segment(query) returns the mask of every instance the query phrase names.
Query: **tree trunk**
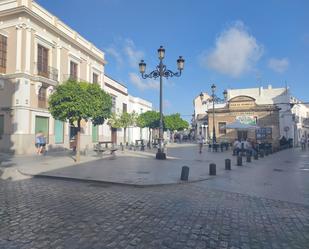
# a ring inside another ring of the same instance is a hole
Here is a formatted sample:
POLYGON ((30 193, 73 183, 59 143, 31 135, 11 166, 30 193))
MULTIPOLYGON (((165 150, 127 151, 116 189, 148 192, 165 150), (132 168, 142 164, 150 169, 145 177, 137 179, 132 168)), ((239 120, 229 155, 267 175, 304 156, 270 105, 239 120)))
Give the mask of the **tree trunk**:
POLYGON ((126 145, 126 129, 128 128, 124 128, 124 138, 123 136, 124 145, 126 145))
POLYGON ((77 123, 78 127, 77 132, 76 147, 76 162, 80 162, 80 137, 81 119, 78 119, 77 123))
POLYGON ((151 149, 151 129, 149 127, 149 146, 151 149))

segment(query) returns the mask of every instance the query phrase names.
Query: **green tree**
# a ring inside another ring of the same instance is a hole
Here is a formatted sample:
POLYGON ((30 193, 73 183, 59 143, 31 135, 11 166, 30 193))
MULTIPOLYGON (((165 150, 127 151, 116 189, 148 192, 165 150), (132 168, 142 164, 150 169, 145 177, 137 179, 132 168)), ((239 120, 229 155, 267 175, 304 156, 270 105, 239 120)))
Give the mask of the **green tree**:
POLYGON ((172 114, 164 117, 164 127, 166 130, 170 130, 172 132, 176 131, 180 131, 188 128, 189 127, 189 123, 181 118, 180 114, 178 113, 174 114, 172 114))
POLYGON ((114 128, 123 128, 124 130, 124 132, 123 143, 126 144, 126 132, 128 127, 133 126, 136 124, 137 117, 138 115, 134 112, 130 113, 124 112, 119 115, 116 115, 114 112, 109 120, 109 122, 110 126, 114 128))
POLYGON ((80 135, 81 121, 84 120, 86 121, 91 120, 94 125, 104 124, 105 119, 110 118, 112 104, 111 97, 101 89, 99 85, 85 82, 79 82, 71 80, 65 82, 57 87, 54 93, 52 93, 49 99, 49 111, 54 118, 65 122, 68 121, 73 125, 77 127, 76 152, 76 161, 80 162, 80 135))
POLYGON ((151 140, 151 129, 154 129, 159 127, 160 119, 160 113, 155 111, 148 111, 139 115, 137 119, 137 126, 141 128, 145 128, 148 127, 149 131, 149 143, 151 140))

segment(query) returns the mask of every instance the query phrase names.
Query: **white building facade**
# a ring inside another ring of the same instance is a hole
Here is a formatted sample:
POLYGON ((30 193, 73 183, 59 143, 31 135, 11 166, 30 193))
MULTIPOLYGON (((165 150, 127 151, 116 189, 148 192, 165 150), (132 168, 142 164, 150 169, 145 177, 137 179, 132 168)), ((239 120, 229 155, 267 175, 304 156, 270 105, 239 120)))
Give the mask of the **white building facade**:
MULTIPOLYGON (((44 133, 47 139, 47 150, 62 150, 74 147, 76 128, 65 122, 53 119, 48 110, 48 97, 54 91, 55 87, 68 79, 80 80, 99 85, 113 97, 113 111, 122 112, 124 108, 129 109, 129 100, 127 88, 121 84, 105 75, 105 54, 84 38, 53 15, 32 0, 0 0, 0 152, 12 152, 18 154, 27 154, 35 152, 35 135, 40 131, 44 133)), ((118 130, 112 130, 105 124, 95 127, 89 122, 82 122, 81 141, 81 148, 89 148, 99 140, 113 140, 118 143, 121 141, 122 131, 118 130)))

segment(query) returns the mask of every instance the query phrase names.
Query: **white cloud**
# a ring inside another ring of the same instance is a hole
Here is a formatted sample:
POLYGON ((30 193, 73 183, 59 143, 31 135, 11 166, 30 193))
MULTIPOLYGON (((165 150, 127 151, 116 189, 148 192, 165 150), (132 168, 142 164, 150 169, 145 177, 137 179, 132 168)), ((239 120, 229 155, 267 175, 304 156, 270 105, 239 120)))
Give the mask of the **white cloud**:
POLYGON ((113 57, 114 57, 116 61, 118 66, 122 66, 124 63, 124 62, 123 58, 121 54, 116 48, 112 47, 108 48, 104 50, 113 57))
POLYGON ((129 78, 132 84, 134 84, 137 88, 141 90, 154 89, 159 89, 159 82, 151 79, 147 79, 145 80, 140 77, 142 76, 140 76, 135 73, 131 73, 133 72, 129 73, 129 78))
POLYGON ((216 40, 215 47, 209 52, 203 52, 200 58, 201 66, 210 68, 224 74, 234 77, 238 77, 254 68, 256 62, 259 60, 263 53, 263 46, 258 43, 255 37, 249 34, 246 28, 242 22, 239 21, 227 29, 220 33, 216 40))
POLYGON ((134 43, 131 39, 126 39, 125 42, 124 49, 123 49, 125 54, 128 58, 129 62, 132 67, 137 68, 140 61, 144 56, 144 52, 140 50, 137 50, 134 43))
POLYGON ((279 59, 273 58, 271 58, 268 62, 268 67, 274 71, 279 73, 283 73, 284 72, 288 69, 289 65, 289 60, 286 58, 279 59))

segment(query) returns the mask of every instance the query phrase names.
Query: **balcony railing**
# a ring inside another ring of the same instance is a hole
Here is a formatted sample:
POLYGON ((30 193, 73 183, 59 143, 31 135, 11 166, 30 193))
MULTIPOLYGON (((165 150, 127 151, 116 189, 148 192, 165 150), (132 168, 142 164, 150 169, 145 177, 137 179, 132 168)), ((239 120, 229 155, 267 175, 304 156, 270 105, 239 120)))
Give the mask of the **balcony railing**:
POLYGON ((40 76, 56 81, 58 81, 58 69, 48 66, 46 67, 38 63, 35 63, 37 75, 40 76))

